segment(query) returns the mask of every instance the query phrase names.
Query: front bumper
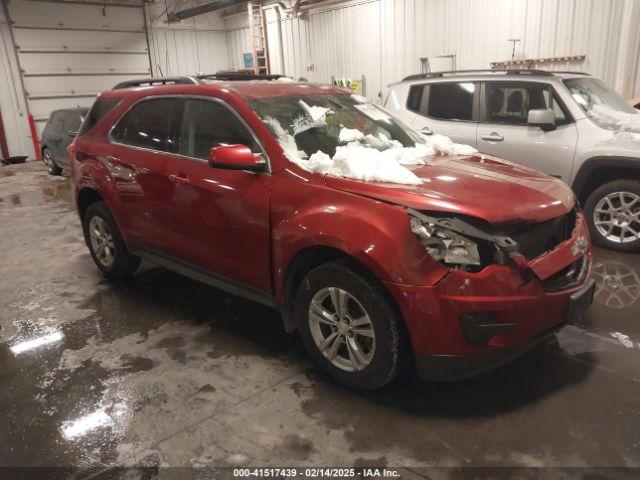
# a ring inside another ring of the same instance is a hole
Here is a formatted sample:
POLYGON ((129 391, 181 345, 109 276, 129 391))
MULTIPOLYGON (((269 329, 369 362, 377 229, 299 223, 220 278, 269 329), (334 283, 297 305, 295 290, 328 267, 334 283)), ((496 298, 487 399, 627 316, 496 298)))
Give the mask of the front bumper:
POLYGON ((455 380, 478 374, 506 362, 528 350, 566 323, 575 319, 575 302, 572 298, 582 297, 580 308, 584 310, 590 304, 589 291, 593 294, 593 282, 589 280, 592 254, 591 250, 578 252, 575 245, 589 238, 585 219, 580 215, 570 239, 558 245, 555 249, 517 267, 492 265, 475 274, 458 270, 452 271, 434 286, 415 286, 386 283, 403 313, 410 335, 419 375, 428 380, 455 380), (571 264, 580 264, 585 271, 577 281, 567 283, 564 289, 547 289, 549 282, 556 286, 558 273, 571 268, 571 264))
MULTIPOLYGON (((570 303, 564 317, 559 322, 546 329, 539 331, 531 341, 520 344, 514 346, 490 349, 480 355, 415 355, 416 367, 420 378, 433 381, 456 381, 475 376, 487 372, 507 363, 524 354, 536 346, 546 341, 557 331, 566 325, 574 323, 579 317, 582 312, 580 305, 580 310, 571 308, 576 303, 570 303)), ((583 300, 588 300, 588 305, 592 304, 595 287, 595 280, 590 280, 583 289, 573 294, 571 298, 579 298, 583 300)))

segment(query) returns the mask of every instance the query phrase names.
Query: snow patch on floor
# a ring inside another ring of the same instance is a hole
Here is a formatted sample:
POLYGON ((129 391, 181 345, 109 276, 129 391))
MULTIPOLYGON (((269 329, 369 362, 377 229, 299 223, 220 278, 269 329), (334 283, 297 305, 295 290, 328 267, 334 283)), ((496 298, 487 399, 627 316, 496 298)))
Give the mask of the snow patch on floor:
POLYGON ((600 105, 595 105, 588 113, 589 117, 597 123, 606 128, 620 132, 625 132, 640 133, 640 114, 634 114, 617 111, 600 105))
MULTIPOLYGON (((622 333, 618 332, 613 332, 609 335, 614 338, 622 345, 627 348, 631 349, 636 348, 636 347, 633 341, 626 335, 622 333)), ((640 344, 639 343, 638 348, 640 348, 640 344)))

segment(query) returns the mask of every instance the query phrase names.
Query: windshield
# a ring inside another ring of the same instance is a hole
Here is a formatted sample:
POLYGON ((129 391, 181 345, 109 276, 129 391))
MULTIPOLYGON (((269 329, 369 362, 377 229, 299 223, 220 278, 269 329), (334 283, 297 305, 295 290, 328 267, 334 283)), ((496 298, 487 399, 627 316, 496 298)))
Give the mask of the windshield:
POLYGON ((570 91, 573 97, 583 110, 588 113, 598 106, 621 112, 632 114, 638 113, 637 110, 633 109, 625 100, 603 82, 595 78, 582 78, 577 78, 564 80, 565 84, 570 91))
POLYGON ((355 95, 341 94, 276 97, 255 100, 248 102, 282 144, 284 139, 293 139, 294 145, 289 145, 289 152, 293 149, 310 156, 319 151, 333 157, 339 145, 354 141, 381 151, 394 147, 413 147, 424 142, 424 138, 402 122, 392 117, 380 108, 355 95))

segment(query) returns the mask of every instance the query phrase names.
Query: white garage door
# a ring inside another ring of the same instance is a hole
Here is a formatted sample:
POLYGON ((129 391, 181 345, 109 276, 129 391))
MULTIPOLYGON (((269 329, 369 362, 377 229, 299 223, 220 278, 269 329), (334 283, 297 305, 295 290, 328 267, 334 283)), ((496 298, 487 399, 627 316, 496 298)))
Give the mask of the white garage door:
POLYGON ((117 83, 132 77, 151 76, 143 7, 92 3, 15 0, 9 3, 9 14, 13 30, 27 98, 39 135, 51 111, 62 108, 91 105, 96 94, 103 90, 110 89, 117 83))

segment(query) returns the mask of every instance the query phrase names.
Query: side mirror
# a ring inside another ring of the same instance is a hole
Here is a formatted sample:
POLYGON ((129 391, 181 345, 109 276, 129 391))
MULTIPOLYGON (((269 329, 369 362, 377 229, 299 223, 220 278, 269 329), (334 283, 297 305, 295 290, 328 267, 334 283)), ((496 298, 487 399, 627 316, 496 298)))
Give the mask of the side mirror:
POLYGON ((267 162, 258 154, 254 154, 247 146, 241 145, 225 145, 211 148, 209 155, 209 165, 214 168, 233 170, 245 170, 257 172, 263 172, 267 171, 267 162))
POLYGON ((527 119, 528 125, 540 127, 544 131, 550 131, 556 129, 555 120, 555 112, 551 109, 531 109, 528 113, 528 117, 527 119))

